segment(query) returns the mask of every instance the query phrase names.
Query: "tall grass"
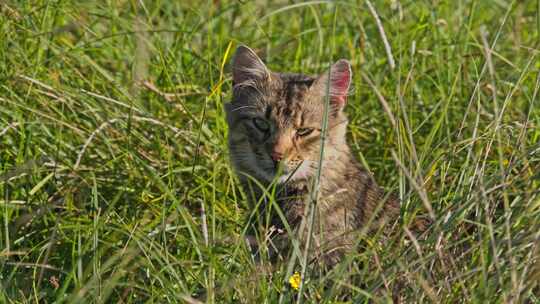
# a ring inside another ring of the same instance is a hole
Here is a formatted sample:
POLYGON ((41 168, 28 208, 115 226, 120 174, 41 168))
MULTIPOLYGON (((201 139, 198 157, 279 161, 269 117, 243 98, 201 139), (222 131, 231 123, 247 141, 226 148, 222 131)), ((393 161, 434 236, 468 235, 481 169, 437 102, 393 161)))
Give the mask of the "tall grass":
POLYGON ((540 302, 540 100, 540 1, 360 1, 336 2, 238 1, 9 1, 0 3, 0 225, 0 303, 46 302, 69 303, 92 302, 123 303, 153 302, 266 303, 286 302, 387 302, 397 295, 405 302, 540 302), (347 57, 353 64, 354 90, 346 109, 350 119, 348 138, 355 154, 385 188, 400 195, 402 207, 397 236, 387 239, 372 234, 357 240, 361 249, 347 258, 331 272, 315 276, 306 270, 301 294, 287 284, 291 273, 303 269, 298 261, 283 261, 272 268, 267 260, 255 262, 243 240, 250 211, 229 165, 223 104, 229 100, 231 85, 228 64, 232 51, 240 42, 257 49, 272 69, 316 74, 323 72, 331 61, 347 57), (425 234, 417 237, 404 228, 416 218, 431 214, 434 223, 425 234))

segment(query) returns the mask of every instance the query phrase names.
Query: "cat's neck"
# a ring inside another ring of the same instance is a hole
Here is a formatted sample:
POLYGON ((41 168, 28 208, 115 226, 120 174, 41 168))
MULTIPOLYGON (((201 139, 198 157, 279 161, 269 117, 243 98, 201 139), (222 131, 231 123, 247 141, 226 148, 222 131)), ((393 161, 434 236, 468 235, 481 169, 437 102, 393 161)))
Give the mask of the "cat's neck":
POLYGON ((296 181, 288 185, 288 188, 293 189, 296 191, 301 190, 306 194, 315 184, 323 192, 333 192, 341 188, 348 188, 353 186, 346 181, 351 177, 357 174, 361 171, 361 168, 356 160, 352 155, 348 146, 344 145, 338 150, 334 149, 324 157, 320 174, 320 176, 316 173, 309 179, 296 181), (317 183, 313 182, 317 177, 319 179, 317 183))

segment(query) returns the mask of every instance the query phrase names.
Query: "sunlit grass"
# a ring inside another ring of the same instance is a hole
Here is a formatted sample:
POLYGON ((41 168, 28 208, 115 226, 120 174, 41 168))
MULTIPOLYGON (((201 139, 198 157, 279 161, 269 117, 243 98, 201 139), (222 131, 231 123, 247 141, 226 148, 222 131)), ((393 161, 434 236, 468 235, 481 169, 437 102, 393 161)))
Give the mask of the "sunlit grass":
POLYGON ((540 302, 540 98, 540 1, 477 1, 371 1, 374 11, 363 1, 292 3, 286 2, 212 1, 205 3, 177 1, 104 2, 10 1, 0 4, 0 261, 0 302, 106 302, 110 303, 169 302, 271 303, 348 301, 353 302, 385 302, 398 295, 405 302, 540 302), (243 239, 251 213, 228 162, 223 104, 229 100, 231 83, 227 62, 240 42, 256 49, 272 70, 319 74, 340 57, 353 63, 354 89, 346 109, 350 119, 349 142, 359 160, 373 173, 379 183, 402 198, 402 216, 392 239, 370 234, 358 240, 360 249, 327 274, 307 270, 301 295, 290 283, 292 274, 303 270, 297 258, 273 265, 264 258, 255 263, 243 239), (431 207, 435 224, 422 236, 415 236, 404 228, 420 216, 428 216, 431 207))

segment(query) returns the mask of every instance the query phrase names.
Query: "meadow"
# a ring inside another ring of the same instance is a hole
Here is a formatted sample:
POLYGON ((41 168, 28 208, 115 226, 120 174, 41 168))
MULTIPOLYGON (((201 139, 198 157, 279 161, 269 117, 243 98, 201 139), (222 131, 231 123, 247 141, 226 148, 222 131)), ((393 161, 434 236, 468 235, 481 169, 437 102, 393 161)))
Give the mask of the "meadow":
POLYGON ((241 1, 113 1, 7 0, 0 3, 0 303, 387 303, 398 298, 405 303, 539 303, 540 295, 540 0, 475 0, 241 1), (255 261, 243 240, 250 210, 229 163, 224 105, 231 97, 230 59, 237 45, 246 44, 257 51, 272 70, 319 74, 340 58, 349 59, 353 66, 353 89, 346 110, 350 120, 348 138, 356 156, 386 190, 395 192, 401 199, 401 216, 394 238, 366 235, 357 241, 360 249, 328 273, 317 273, 293 257, 270 268, 269 260, 255 261), (419 217, 430 215, 434 222, 422 236, 415 236, 405 227, 419 217), (306 271, 301 292, 289 283, 295 272, 306 271))

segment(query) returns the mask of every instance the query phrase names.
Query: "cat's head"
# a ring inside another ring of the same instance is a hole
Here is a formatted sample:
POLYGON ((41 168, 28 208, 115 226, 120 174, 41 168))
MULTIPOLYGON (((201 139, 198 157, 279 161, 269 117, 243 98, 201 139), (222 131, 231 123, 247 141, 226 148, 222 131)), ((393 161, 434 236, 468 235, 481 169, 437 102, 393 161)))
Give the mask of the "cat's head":
POLYGON ((325 140, 324 162, 330 162, 346 149, 345 136, 347 120, 343 112, 351 80, 351 68, 348 60, 338 60, 329 70, 316 77, 297 74, 271 72, 253 50, 241 45, 237 50, 232 63, 233 85, 233 95, 231 103, 226 104, 227 119, 229 126, 229 146, 233 164, 240 175, 249 175, 260 181, 269 182, 276 179, 280 182, 309 178, 316 173, 320 155, 326 95, 329 99, 328 124, 328 135, 325 140))

